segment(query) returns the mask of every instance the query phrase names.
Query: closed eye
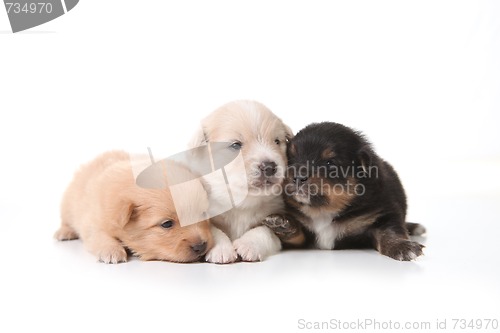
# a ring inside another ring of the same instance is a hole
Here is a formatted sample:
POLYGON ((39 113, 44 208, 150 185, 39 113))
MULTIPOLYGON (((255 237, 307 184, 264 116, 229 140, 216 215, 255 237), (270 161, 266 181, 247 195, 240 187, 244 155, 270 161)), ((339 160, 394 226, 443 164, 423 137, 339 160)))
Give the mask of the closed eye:
POLYGON ((328 166, 331 167, 331 166, 335 166, 336 165, 336 161, 332 159, 328 160, 324 163, 328 166))

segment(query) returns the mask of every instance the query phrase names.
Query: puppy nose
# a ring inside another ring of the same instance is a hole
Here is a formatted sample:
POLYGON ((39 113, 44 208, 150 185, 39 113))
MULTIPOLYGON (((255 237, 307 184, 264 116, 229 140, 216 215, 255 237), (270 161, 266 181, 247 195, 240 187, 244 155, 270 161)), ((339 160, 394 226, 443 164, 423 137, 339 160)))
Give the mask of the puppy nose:
POLYGON ((293 180, 295 184, 300 185, 304 183, 308 180, 308 177, 307 176, 303 177, 305 176, 300 177, 301 176, 297 177, 294 177, 293 180))
POLYGON ((194 245, 191 245, 191 248, 194 253, 199 255, 204 254, 207 248, 207 242, 205 241, 194 245))
POLYGON ((259 169, 263 172, 266 177, 269 177, 274 175, 277 171, 277 164, 274 162, 268 161, 264 161, 259 165, 259 169))

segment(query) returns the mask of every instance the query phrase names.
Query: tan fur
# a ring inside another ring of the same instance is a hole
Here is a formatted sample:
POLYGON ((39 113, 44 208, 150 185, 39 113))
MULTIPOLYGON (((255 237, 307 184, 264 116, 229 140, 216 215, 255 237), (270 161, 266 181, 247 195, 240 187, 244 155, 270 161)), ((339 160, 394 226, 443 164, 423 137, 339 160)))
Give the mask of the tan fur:
POLYGON ((286 239, 285 243, 292 246, 299 246, 303 244, 306 241, 304 232, 300 229, 298 229, 296 233, 291 237, 287 239, 286 239))
MULTIPOLYGON (((349 178, 346 183, 345 190, 340 191, 324 181, 321 177, 314 176, 309 178, 310 184, 314 184, 321 189, 322 193, 325 193, 328 201, 328 205, 317 207, 313 207, 309 205, 303 205, 292 199, 286 200, 291 206, 296 208, 309 218, 304 223, 311 226, 314 220, 330 215, 334 219, 336 214, 347 208, 355 196, 355 192, 346 190, 349 188, 354 188, 357 180, 349 178)), ((335 224, 335 229, 339 240, 346 235, 354 235, 359 234, 366 230, 376 220, 377 214, 369 214, 335 224)), ((295 234, 293 239, 280 239, 285 243, 295 246, 300 245, 305 242, 305 237, 300 227, 298 232, 295 234)), ((322 153, 330 155, 334 153, 327 150, 322 153)), ((309 198, 303 198, 304 201, 308 202, 309 198)))
POLYGON ((332 149, 328 148, 329 149, 325 149, 322 153, 322 155, 321 155, 324 160, 327 160, 335 157, 336 155, 332 149))
POLYGON ((295 156, 297 152, 296 150, 296 146, 295 144, 291 144, 289 148, 289 152, 290 156, 294 157, 295 156))
POLYGON ((168 189, 147 189, 136 186, 129 155, 125 152, 113 151, 101 155, 78 171, 65 193, 61 208, 62 225, 55 235, 58 240, 81 238, 86 248, 103 262, 110 263, 122 262, 127 260, 126 248, 143 260, 163 260, 179 262, 190 262, 198 260, 206 251, 197 254, 191 247, 206 242, 208 251, 213 244, 209 222, 205 220, 199 223, 184 227, 180 226, 175 208, 187 209, 193 205, 208 205, 208 200, 201 184, 195 183, 187 195, 185 204, 180 207, 174 207, 171 195, 168 189), (166 229, 160 226, 166 219, 175 222, 173 227, 166 229))
POLYGON ((340 212, 346 208, 356 196, 354 191, 347 189, 352 188, 356 185, 356 180, 352 178, 349 178, 346 183, 346 186, 342 186, 342 191, 335 187, 333 187, 329 184, 325 182, 323 184, 323 190, 322 188, 323 193, 327 193, 329 204, 326 208, 332 211, 340 212))
POLYGON ((342 239, 345 236, 349 236, 358 235, 366 231, 368 227, 372 225, 376 220, 380 214, 374 213, 369 214, 361 215, 338 224, 337 223, 338 235, 338 239, 342 239))
MULTIPOLYGON (((295 200, 289 200, 289 203, 300 210, 308 216, 315 217, 330 213, 337 213, 345 209, 355 197, 354 191, 348 191, 347 188, 353 189, 356 184, 355 179, 349 178, 344 186, 340 187, 332 187, 329 183, 325 182, 323 178, 315 176, 309 177, 309 183, 311 188, 321 189, 320 191, 326 195, 329 204, 321 207, 312 207, 308 205, 302 205, 295 200)), ((311 194, 307 192, 303 196, 302 200, 306 203, 311 202, 309 197, 311 194)))

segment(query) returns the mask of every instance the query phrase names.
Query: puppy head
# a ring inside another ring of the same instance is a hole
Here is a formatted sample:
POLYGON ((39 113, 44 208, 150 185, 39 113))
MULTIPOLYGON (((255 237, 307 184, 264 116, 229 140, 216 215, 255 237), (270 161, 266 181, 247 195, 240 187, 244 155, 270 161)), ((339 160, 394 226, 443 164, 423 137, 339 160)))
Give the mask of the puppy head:
POLYGON ((356 132, 349 128, 336 123, 325 122, 317 124, 312 124, 301 130, 289 143, 287 152, 289 165, 285 185, 285 193, 289 202, 299 207, 307 206, 332 212, 339 212, 349 205, 354 198, 364 194, 363 180, 366 176, 373 152, 370 145, 361 134, 356 132))
MULTIPOLYGON (((180 166, 169 174, 173 174, 182 179, 188 178, 192 180, 182 184, 182 195, 173 197, 172 192, 168 188, 158 189, 147 189, 136 186, 133 190, 128 191, 126 200, 128 209, 128 213, 123 225, 123 234, 120 238, 126 247, 143 260, 162 260, 178 262, 190 262, 199 260, 213 245, 213 241, 209 221, 204 215, 208 208, 208 201, 207 194, 200 181, 191 174, 184 168, 180 166), (201 222, 185 225, 187 219, 190 223, 197 221, 201 222)), ((172 166, 168 164, 169 171, 172 171, 172 166)), ((173 180, 171 175, 168 179, 173 180)))
POLYGON ((248 195, 267 195, 271 193, 273 186, 280 186, 283 180, 286 167, 286 143, 293 135, 291 129, 286 125, 264 105, 254 101, 235 101, 222 106, 207 117, 202 122, 202 131, 195 136, 194 146, 200 145, 206 142, 222 142, 227 143, 225 149, 235 152, 241 152, 243 159, 246 178, 237 176, 242 166, 236 163, 228 165, 226 171, 231 179, 233 188, 243 188, 248 189, 248 195))

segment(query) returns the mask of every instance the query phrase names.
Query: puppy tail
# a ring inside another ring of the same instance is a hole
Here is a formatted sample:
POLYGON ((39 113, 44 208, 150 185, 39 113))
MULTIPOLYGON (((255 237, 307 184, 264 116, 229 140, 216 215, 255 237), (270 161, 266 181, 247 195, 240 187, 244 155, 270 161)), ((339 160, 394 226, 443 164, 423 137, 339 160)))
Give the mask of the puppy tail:
POLYGON ((408 231, 410 236, 421 236, 425 234, 426 234, 426 228, 422 225, 418 223, 406 222, 406 227, 408 231))

